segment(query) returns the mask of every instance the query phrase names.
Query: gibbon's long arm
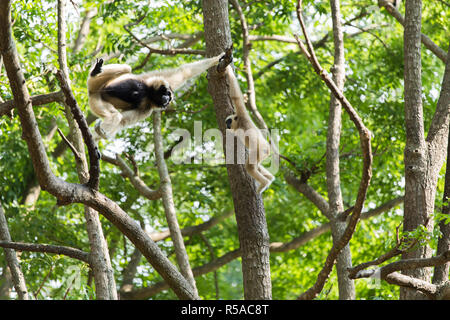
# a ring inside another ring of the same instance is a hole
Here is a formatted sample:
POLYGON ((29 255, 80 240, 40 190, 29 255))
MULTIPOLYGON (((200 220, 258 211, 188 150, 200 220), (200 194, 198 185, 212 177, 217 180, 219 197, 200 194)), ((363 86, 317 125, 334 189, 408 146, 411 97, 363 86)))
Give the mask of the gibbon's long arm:
POLYGON ((156 71, 149 72, 140 76, 142 79, 146 79, 154 77, 160 77, 165 79, 169 84, 172 90, 174 91, 182 87, 184 83, 188 80, 196 77, 207 70, 211 67, 217 65, 222 57, 225 56, 222 54, 215 57, 209 58, 194 62, 183 65, 179 68, 156 71))
POLYGON ((153 110, 166 108, 173 99, 173 92, 178 89, 188 80, 198 76, 209 68, 220 65, 222 71, 232 60, 232 46, 226 52, 214 57, 183 65, 174 69, 159 70, 137 75, 131 73, 131 69, 128 65, 114 64, 103 66, 103 60, 99 59, 91 71, 88 79, 89 103, 92 112, 101 118, 95 126, 95 137, 97 141, 103 138, 108 139, 113 138, 116 133, 125 127, 132 125, 150 116, 153 110))
POLYGON ((225 70, 229 83, 229 94, 235 109, 235 113, 227 117, 226 122, 227 128, 233 130, 234 133, 248 149, 248 157, 245 164, 245 170, 258 182, 257 192, 260 193, 267 189, 274 179, 274 176, 266 169, 260 163, 270 155, 270 145, 260 131, 255 125, 248 114, 245 107, 243 96, 236 77, 231 67, 229 65, 225 70))
POLYGON ((235 106, 235 114, 239 117, 244 117, 244 116, 248 117, 248 116, 243 98, 243 95, 241 90, 237 79, 231 67, 232 66, 227 66, 227 67, 225 71, 227 76, 229 80, 230 90, 230 97, 234 106, 235 106))

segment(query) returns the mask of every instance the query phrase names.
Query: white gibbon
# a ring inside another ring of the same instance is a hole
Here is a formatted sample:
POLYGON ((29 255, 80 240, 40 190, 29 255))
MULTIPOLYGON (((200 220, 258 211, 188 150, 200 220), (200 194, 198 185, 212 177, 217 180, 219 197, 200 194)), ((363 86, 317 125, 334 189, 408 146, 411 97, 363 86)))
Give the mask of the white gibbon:
POLYGON ((222 59, 233 59, 224 53, 217 56, 183 65, 179 68, 153 71, 137 75, 132 73, 130 65, 122 64, 110 64, 103 66, 103 59, 99 59, 90 71, 87 83, 90 108, 95 115, 102 119, 96 123, 93 135, 97 143, 101 138, 112 139, 117 132, 150 116, 155 109, 165 109, 173 99, 173 92, 183 86, 186 81, 199 75, 211 67, 218 65, 222 59))
POLYGON ((231 66, 227 66, 225 73, 229 81, 230 91, 230 96, 236 112, 226 118, 226 128, 232 131, 234 135, 238 137, 248 150, 248 158, 246 159, 245 166, 246 171, 258 182, 257 192, 261 193, 268 188, 275 178, 268 170, 261 165, 261 162, 267 158, 270 154, 272 149, 270 144, 264 137, 260 131, 253 122, 246 110, 243 95, 240 89, 239 84, 233 71, 231 66))

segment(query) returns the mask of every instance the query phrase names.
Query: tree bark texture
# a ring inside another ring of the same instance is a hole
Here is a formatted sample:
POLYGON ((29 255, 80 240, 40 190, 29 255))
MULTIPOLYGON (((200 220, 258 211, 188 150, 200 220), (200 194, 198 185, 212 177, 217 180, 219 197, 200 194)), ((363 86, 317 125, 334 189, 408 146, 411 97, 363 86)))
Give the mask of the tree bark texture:
MULTIPOLYGON (((102 300, 118 300, 116 285, 109 255, 108 246, 103 234, 101 223, 97 212, 85 205, 84 212, 91 253, 90 264, 93 272, 96 294, 96 298, 102 300)), ((89 171, 86 158, 84 142, 80 130, 68 105, 64 103, 66 117, 69 125, 69 138, 72 144, 75 148, 80 156, 80 158, 75 158, 78 177, 82 184, 89 182, 89 171)), ((67 64, 67 59, 66 22, 66 0, 58 0, 58 55, 60 68, 62 71, 68 83, 69 81, 69 70, 67 64)))
MULTIPOLYGON (((404 107, 406 132, 406 144, 404 152, 405 180, 404 231, 411 231, 422 225, 426 226, 427 230, 433 231, 433 222, 432 217, 436 192, 437 178, 445 157, 448 134, 450 107, 450 67, 447 61, 439 100, 426 139, 425 138, 422 102, 421 65, 421 10, 422 4, 421 0, 407 0, 405 12, 404 49, 404 61, 405 65, 404 76, 405 87, 404 91, 405 103, 404 107)), ((404 274, 424 281, 431 282, 431 268, 419 268, 417 269, 404 271, 404 274)), ((402 259, 415 258, 429 258, 432 254, 430 246, 423 246, 416 250, 403 254, 402 259)), ((402 288, 400 294, 401 299, 426 299, 424 295, 416 290, 402 288)))
MULTIPOLYGON (((336 97, 330 93, 330 99, 329 116, 327 138, 327 152, 326 165, 327 185, 329 208, 329 215, 333 217, 331 225, 333 240, 340 239, 344 233, 347 223, 337 218, 340 213, 344 211, 344 208, 341 189, 339 162, 339 150, 342 120, 342 106, 336 97)), ((340 5, 340 0, 330 0, 333 26, 334 50, 334 64, 332 70, 333 80, 340 91, 343 91, 345 79, 345 65, 344 38, 341 20, 340 5)), ((352 259, 349 244, 347 244, 338 255, 336 262, 338 281, 339 295, 339 299, 346 300, 350 300, 355 298, 355 292, 354 281, 349 279, 347 270, 352 267, 352 259)))
MULTIPOLYGON (((26 285, 25 279, 20 266, 15 250, 11 249, 4 248, 5 258, 8 266, 11 273, 11 279, 18 297, 21 300, 29 300, 28 291, 26 285)), ((0 240, 5 241, 11 241, 11 239, 6 219, 2 205, 0 204, 0 240)))
POLYGON ((96 190, 84 185, 69 183, 55 176, 51 169, 32 107, 32 101, 25 83, 25 79, 19 62, 17 50, 12 37, 11 22, 11 1, 6 0, 0 2, 0 43, 0 52, 3 57, 5 67, 22 127, 22 137, 26 142, 35 172, 42 189, 57 197, 59 202, 64 204, 81 203, 88 205, 102 214, 122 232, 142 253, 154 268, 164 279, 180 299, 194 299, 190 285, 140 226, 123 211, 118 205, 96 190))
MULTIPOLYGON (((272 299, 271 286, 269 252, 269 237, 265 215, 265 210, 261 196, 257 194, 253 179, 247 174, 243 165, 233 164, 227 164, 227 169, 234 206, 242 255, 242 268, 245 299, 272 299)), ((213 56, 219 54, 232 44, 228 16, 228 1, 224 0, 213 1, 203 0, 203 7, 205 38, 207 56, 213 56)), ((225 123, 226 117, 234 112, 229 96, 226 78, 215 70, 210 70, 208 74, 208 90, 213 99, 218 125, 224 137, 226 136, 225 123)), ((225 140, 223 144, 225 152, 225 140)))
POLYGON ((160 187, 163 205, 175 252, 178 265, 181 273, 192 286, 194 295, 198 296, 195 280, 190 265, 183 238, 176 214, 173 198, 172 186, 170 177, 164 157, 164 150, 161 129, 161 112, 158 111, 153 113, 153 125, 155 148, 155 154, 160 180, 160 187))

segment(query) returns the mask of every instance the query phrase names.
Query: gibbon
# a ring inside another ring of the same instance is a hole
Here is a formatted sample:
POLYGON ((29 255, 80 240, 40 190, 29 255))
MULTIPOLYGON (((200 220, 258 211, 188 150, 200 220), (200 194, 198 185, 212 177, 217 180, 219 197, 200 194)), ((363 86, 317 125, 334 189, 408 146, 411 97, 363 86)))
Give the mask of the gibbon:
POLYGON ((226 118, 226 127, 228 130, 232 130, 233 134, 238 137, 248 150, 248 157, 245 163, 245 169, 258 183, 257 192, 261 193, 268 188, 275 178, 270 172, 261 165, 261 162, 267 158, 270 154, 272 149, 270 144, 264 137, 261 132, 252 121, 245 108, 244 99, 237 80, 231 67, 229 66, 225 70, 230 86, 230 96, 236 112, 226 118))
POLYGON ((101 138, 112 139, 117 132, 150 116, 155 109, 165 109, 173 99, 173 92, 181 87, 186 81, 199 75, 211 67, 218 65, 223 58, 231 59, 224 52, 218 56, 183 65, 179 68, 153 71, 138 75, 131 73, 131 66, 124 64, 110 64, 103 66, 103 59, 98 59, 91 70, 87 81, 89 104, 90 108, 95 115, 102 119, 96 123, 93 135, 97 143, 101 138))
POLYGON ((402 0, 378 0, 379 5, 383 5, 383 3, 387 3, 386 2, 392 5, 397 9, 399 9, 401 1, 402 0))

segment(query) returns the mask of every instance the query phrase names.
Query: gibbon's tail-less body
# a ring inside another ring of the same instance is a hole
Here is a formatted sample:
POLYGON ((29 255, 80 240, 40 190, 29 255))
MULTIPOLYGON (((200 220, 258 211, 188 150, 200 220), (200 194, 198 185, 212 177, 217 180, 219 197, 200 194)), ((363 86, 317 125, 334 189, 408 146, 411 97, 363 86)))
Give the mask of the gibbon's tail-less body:
POLYGON ((138 75, 131 73, 131 67, 125 64, 111 64, 103 66, 103 60, 99 59, 91 70, 87 82, 90 110, 102 120, 96 124, 93 134, 96 142, 102 138, 111 139, 119 131, 148 117, 156 109, 165 109, 173 99, 173 92, 183 86, 186 81, 196 77, 208 69, 217 65, 225 55, 223 54, 184 65, 178 68, 154 71, 138 75))
POLYGON ((257 192, 261 193, 268 188, 275 178, 270 172, 261 165, 261 162, 267 158, 271 152, 271 147, 269 142, 264 137, 261 132, 256 126, 248 114, 245 107, 244 99, 237 80, 231 67, 229 66, 225 70, 230 86, 230 96, 236 112, 225 119, 227 129, 232 131, 245 146, 248 150, 248 158, 246 159, 245 168, 248 173, 258 182, 258 187, 257 192))

